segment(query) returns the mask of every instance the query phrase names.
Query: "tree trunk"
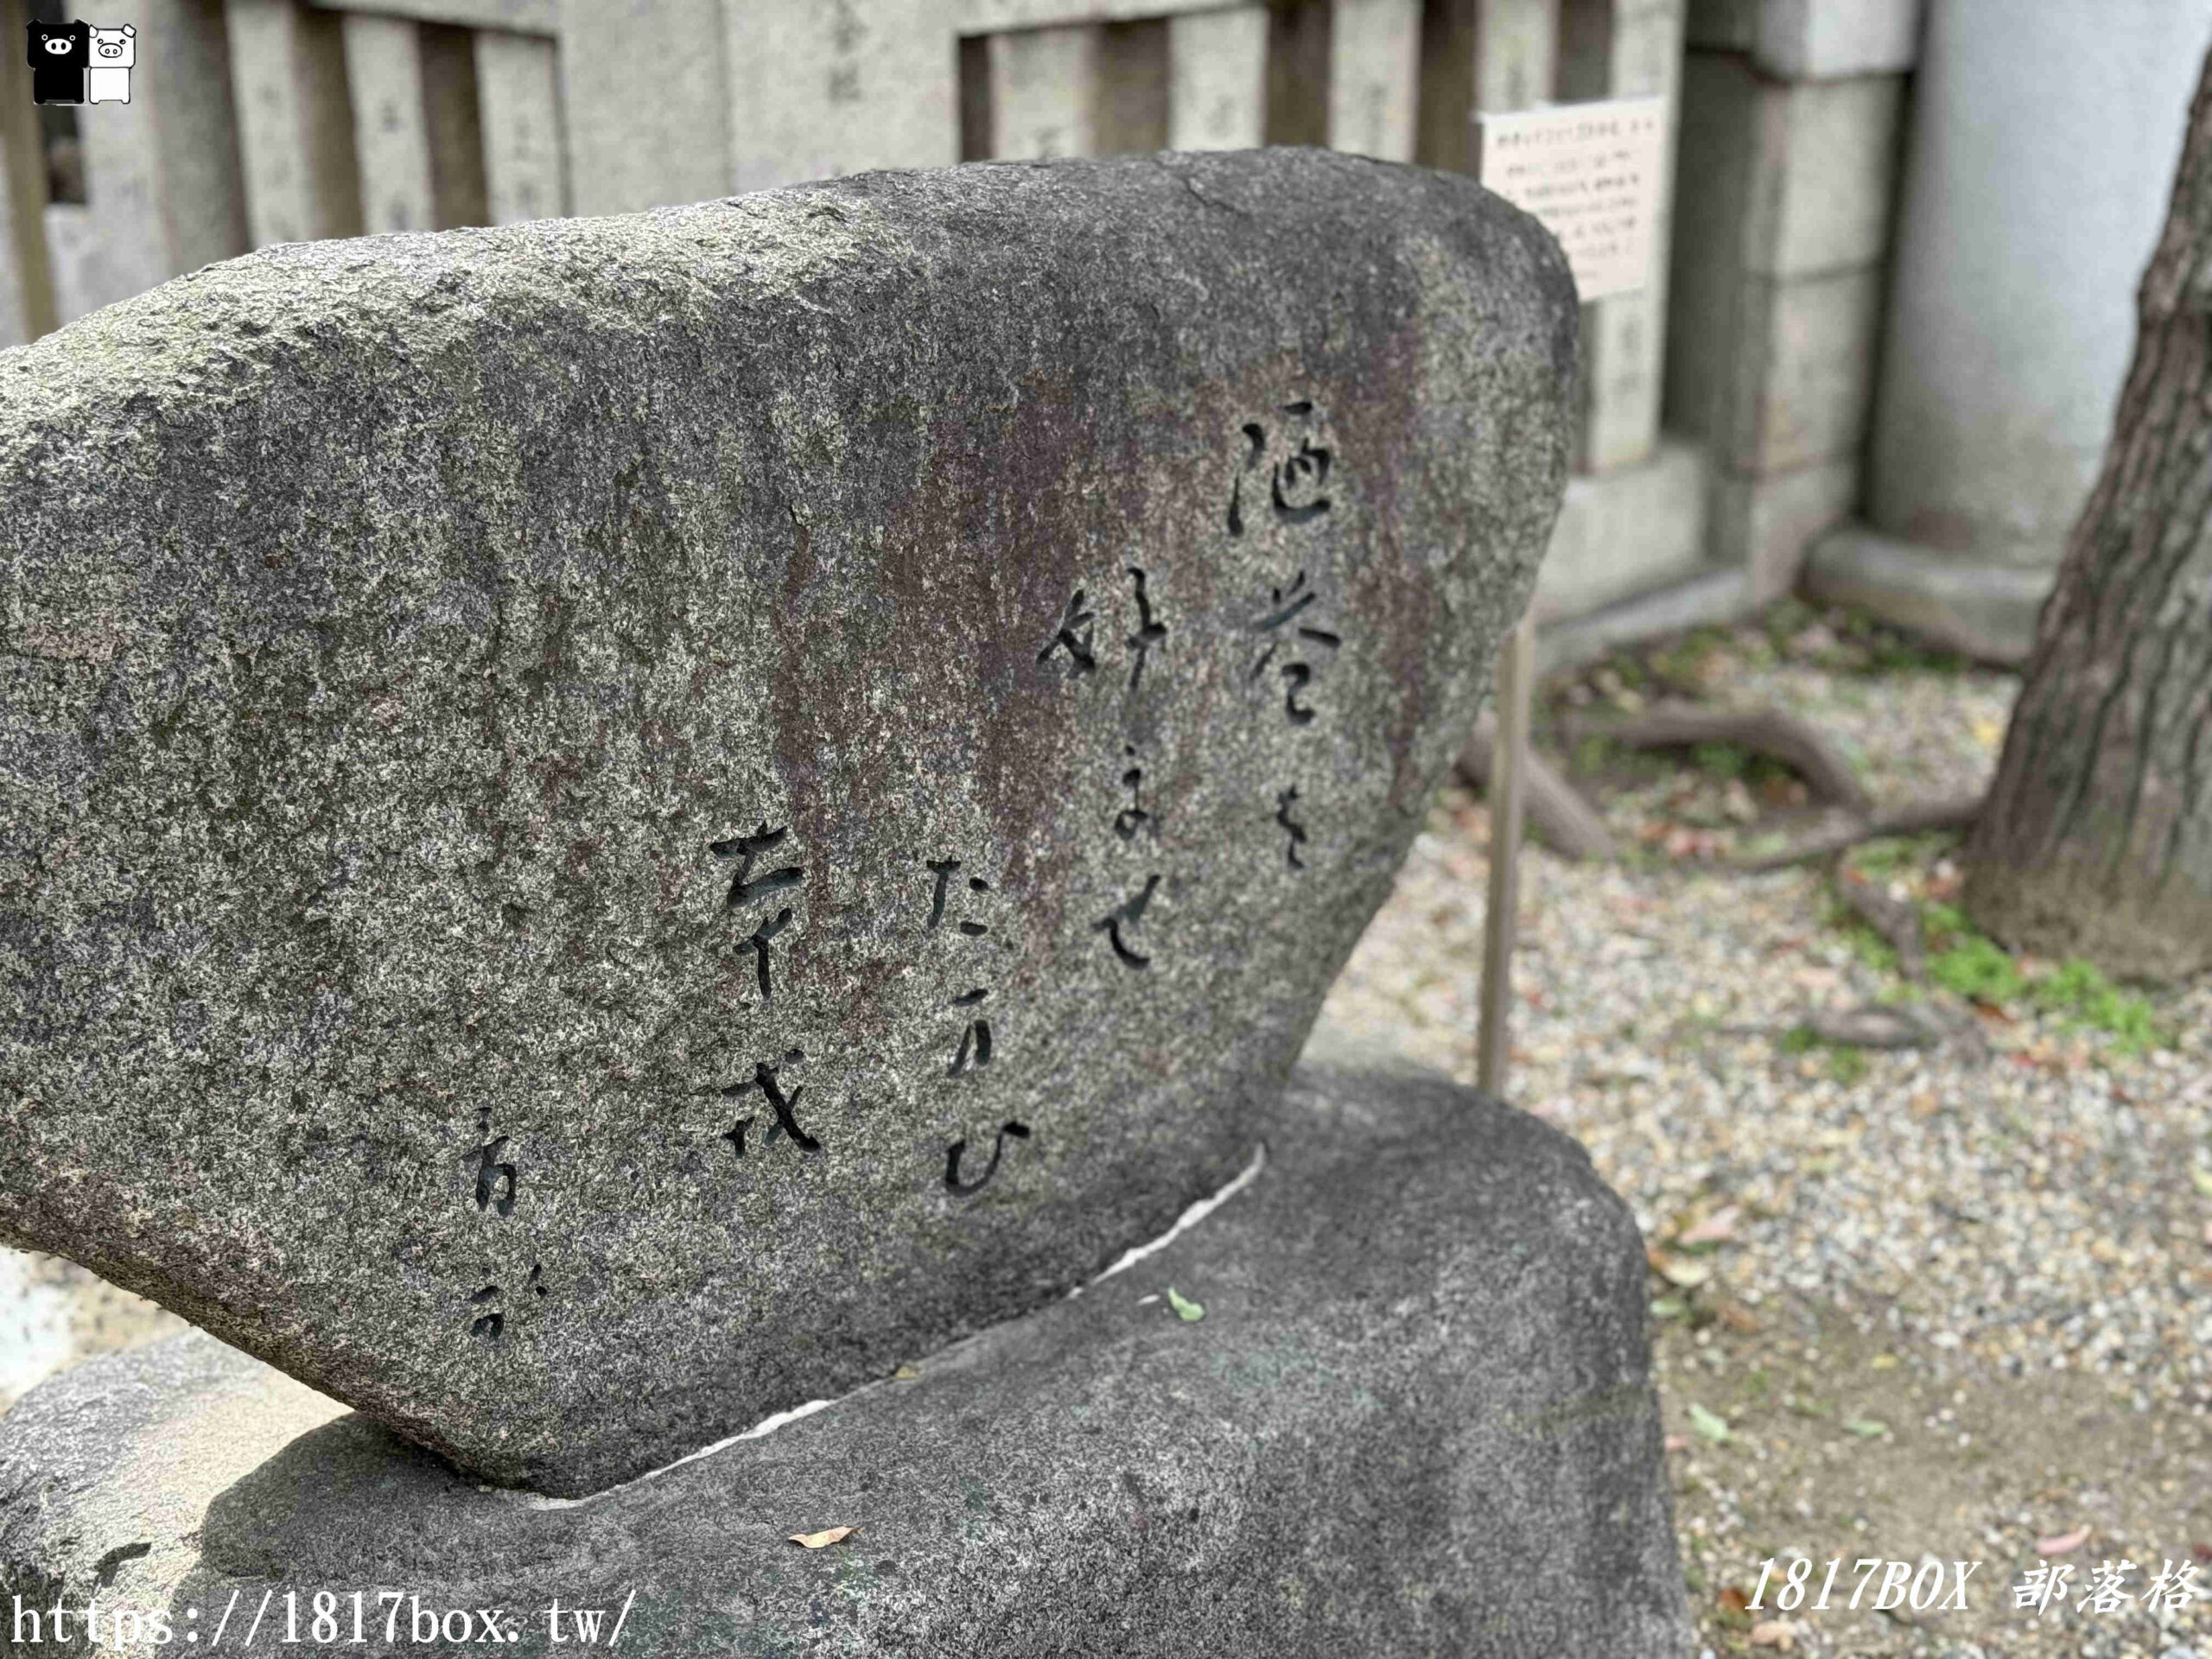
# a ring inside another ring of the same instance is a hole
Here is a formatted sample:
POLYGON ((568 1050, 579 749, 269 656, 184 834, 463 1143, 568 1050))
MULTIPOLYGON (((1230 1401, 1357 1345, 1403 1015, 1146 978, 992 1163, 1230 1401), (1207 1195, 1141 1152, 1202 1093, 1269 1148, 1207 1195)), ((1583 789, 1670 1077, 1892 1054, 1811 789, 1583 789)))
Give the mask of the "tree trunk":
POLYGON ((1967 909, 1985 931, 2014 948, 2052 957, 2083 956, 2120 977, 2173 979, 2212 964, 2212 56, 2194 99, 2167 223, 2139 289, 2138 341, 2101 477, 2077 523, 2039 627, 1993 787, 1967 847, 1967 909))

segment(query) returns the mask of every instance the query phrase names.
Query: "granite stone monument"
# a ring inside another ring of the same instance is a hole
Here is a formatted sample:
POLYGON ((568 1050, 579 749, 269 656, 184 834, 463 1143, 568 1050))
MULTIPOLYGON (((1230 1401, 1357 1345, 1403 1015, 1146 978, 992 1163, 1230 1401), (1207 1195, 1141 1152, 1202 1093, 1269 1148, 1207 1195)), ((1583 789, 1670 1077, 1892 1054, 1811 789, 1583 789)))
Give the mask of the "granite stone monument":
POLYGON ((1468 179, 1311 150, 884 173, 639 216, 278 247, 197 273, 1 357, 0 1239, 70 1256, 205 1328, 48 1382, 0 1421, 0 1613, 132 1619, 95 1642, 151 1653, 275 1618, 296 1653, 566 1649, 591 1627, 653 1654, 1678 1653, 1681 1611, 1633 1223, 1564 1136, 1451 1084, 1302 1052, 1324 993, 1387 889, 1533 586, 1566 475, 1578 308, 1552 238, 1468 179))
POLYGON ((0 796, 0 1238, 74 1258, 497 1483, 589 1492, 1061 1294, 1236 1173, 1336 970, 1382 897, 1480 695, 1499 631, 1524 604, 1561 486, 1574 310, 1552 240, 1469 181, 1318 152, 878 175, 639 217, 288 246, 205 270, 14 353, 0 371, 1 570, 0 796))

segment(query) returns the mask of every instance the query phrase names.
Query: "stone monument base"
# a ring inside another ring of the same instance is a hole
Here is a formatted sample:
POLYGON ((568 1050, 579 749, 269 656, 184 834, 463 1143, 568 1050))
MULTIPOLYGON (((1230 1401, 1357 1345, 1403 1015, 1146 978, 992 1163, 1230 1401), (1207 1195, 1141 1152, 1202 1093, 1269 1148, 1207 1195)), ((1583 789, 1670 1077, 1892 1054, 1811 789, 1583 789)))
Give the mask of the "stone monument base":
POLYGON ((1572 1141, 1528 1116, 1434 1076, 1306 1066, 1270 1120, 1259 1175, 1166 1247, 1066 1301, 989 1330, 804 1418, 585 1500, 557 1501, 493 1489, 200 1333, 81 1366, 32 1393, 0 1425, 0 1652, 73 1652, 92 1604, 101 1652, 166 1652, 260 1644, 292 1655, 620 1648, 645 1655, 1176 1656, 1680 1656, 1688 1649, 1656 1403, 1649 1382, 1643 1252, 1633 1221, 1572 1141), (811 1550, 789 1539, 845 1526, 849 1537, 811 1550))

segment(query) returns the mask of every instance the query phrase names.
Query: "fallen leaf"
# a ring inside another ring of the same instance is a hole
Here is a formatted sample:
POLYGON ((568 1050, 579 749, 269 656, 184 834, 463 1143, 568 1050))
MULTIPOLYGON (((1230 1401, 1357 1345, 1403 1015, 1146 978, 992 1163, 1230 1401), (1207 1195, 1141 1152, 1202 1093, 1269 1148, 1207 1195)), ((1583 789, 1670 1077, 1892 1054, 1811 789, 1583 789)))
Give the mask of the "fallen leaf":
POLYGON ((1668 1258, 1659 1265, 1660 1274, 1670 1283, 1682 1289, 1694 1289, 1707 1283, 1712 1277, 1713 1270, 1710 1267, 1700 1263, 1668 1258))
POLYGON ((2212 1562, 2212 1544, 2199 1542, 2192 1542, 2191 1548, 2192 1554, 2199 1561, 2212 1562))
POLYGON ((2035 1546, 2037 1554, 2045 1557, 2052 1557, 2069 1554, 2082 1547, 2091 1536, 2091 1529, 2085 1526, 2075 1531, 2039 1540, 2035 1546))
POLYGON ((1978 716, 1970 721, 1970 729, 1974 741, 1986 750, 1993 753, 2001 746, 2005 728, 2001 721, 1988 716, 1978 716))
POLYGON ((1874 1357, 1869 1362, 1870 1368, 1879 1370, 1894 1370, 1899 1363, 1895 1354, 1885 1353, 1874 1357))
POLYGON ((1741 1613, 1748 1611, 1750 1599, 1747 1593, 1738 1586, 1730 1586, 1724 1588, 1719 1593, 1717 1599, 1723 1609, 1729 1611, 1741 1613))
POLYGON ((918 1379, 921 1374, 919 1368, 908 1363, 903 1363, 893 1373, 893 1381, 909 1382, 918 1379))
POLYGON ((1738 1302, 1731 1301, 1720 1304, 1716 1314, 1722 1324, 1739 1334, 1750 1335, 1758 1333, 1762 1328, 1760 1321, 1748 1308, 1738 1302))
POLYGON ((1166 1294, 1171 1307, 1184 1322, 1196 1322, 1205 1318, 1205 1309, 1202 1305, 1181 1296, 1173 1287, 1168 1287, 1166 1294))
POLYGON ((817 1532, 791 1535, 788 1541, 810 1550, 817 1550, 836 1543, 856 1533, 860 1529, 855 1526, 840 1526, 817 1532))
POLYGON ((1785 1652, 1794 1651, 1796 1635, 1795 1624, 1789 1620, 1774 1620, 1756 1624, 1749 1634, 1749 1644, 1754 1647, 1773 1647, 1785 1652))
POLYGON ((1733 1242, 1735 1236, 1734 1226, 1739 1213, 1738 1206, 1729 1205, 1679 1236, 1676 1242, 1681 1247, 1733 1242))
POLYGON ((1674 1297, 1662 1297, 1653 1300, 1649 1306, 1650 1317, 1656 1319, 1667 1319, 1682 1317, 1688 1310, 1688 1306, 1681 1299, 1674 1297))
POLYGON ((1700 1405, 1694 1402, 1688 1406, 1688 1413, 1693 1429, 1701 1437, 1716 1445, 1726 1444, 1733 1439, 1732 1432, 1726 1419, 1700 1405))
POLYGON ((2195 1167, 2191 1172, 2192 1181, 2199 1193, 2209 1198, 2212 1198, 2212 1171, 2195 1167))
POLYGON ((1863 1439, 1870 1439, 1880 1436, 1887 1431, 1887 1425, 1880 1421, 1864 1418, 1845 1419, 1840 1425, 1845 1432, 1863 1439))

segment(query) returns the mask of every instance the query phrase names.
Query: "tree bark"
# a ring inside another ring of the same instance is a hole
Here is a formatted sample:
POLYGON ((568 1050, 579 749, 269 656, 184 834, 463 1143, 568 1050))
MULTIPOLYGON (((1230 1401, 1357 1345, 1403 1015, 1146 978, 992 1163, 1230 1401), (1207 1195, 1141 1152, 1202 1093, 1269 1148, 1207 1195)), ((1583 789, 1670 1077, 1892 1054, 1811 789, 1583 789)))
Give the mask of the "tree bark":
POLYGON ((1992 791, 1968 843, 1965 907, 1984 930, 2012 947, 2053 957, 2083 956, 2117 976, 2168 980, 2212 965, 2212 56, 2192 104, 2167 222, 2138 293, 2139 339, 2101 476, 2072 533, 2053 593, 2044 607, 1992 791))

